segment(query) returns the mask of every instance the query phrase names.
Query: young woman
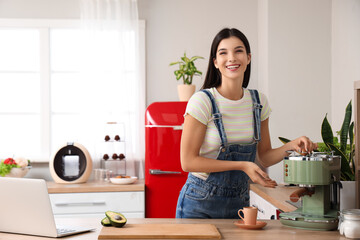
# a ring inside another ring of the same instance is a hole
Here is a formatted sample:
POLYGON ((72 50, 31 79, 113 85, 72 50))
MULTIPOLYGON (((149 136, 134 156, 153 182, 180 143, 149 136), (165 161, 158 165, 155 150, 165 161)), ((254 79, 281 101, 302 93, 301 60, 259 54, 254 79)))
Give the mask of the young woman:
POLYGON ((274 187, 278 184, 272 179, 254 163, 255 155, 265 168, 281 161, 287 155, 286 150, 295 150, 299 152, 311 152, 318 146, 306 137, 297 138, 279 148, 273 149, 270 142, 269 127, 270 106, 265 95, 246 88, 249 82, 251 66, 251 54, 249 42, 243 33, 236 29, 225 28, 217 34, 212 43, 207 73, 202 90, 192 96, 187 105, 181 143, 181 163, 184 171, 190 172, 187 181, 180 192, 176 212, 176 218, 238 218, 237 210, 249 205, 248 184, 249 179, 266 187, 274 187))

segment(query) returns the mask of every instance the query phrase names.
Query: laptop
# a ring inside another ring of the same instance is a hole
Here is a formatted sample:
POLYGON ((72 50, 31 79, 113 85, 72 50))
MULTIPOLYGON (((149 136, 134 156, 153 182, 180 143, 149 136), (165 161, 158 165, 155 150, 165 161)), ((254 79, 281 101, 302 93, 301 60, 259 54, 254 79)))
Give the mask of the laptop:
POLYGON ((61 237, 94 230, 96 229, 91 228, 68 226, 56 226, 55 220, 52 209, 45 180, 41 179, 20 178, 0 177, 0 232, 4 232, 20 234, 34 235, 52 237, 61 237))

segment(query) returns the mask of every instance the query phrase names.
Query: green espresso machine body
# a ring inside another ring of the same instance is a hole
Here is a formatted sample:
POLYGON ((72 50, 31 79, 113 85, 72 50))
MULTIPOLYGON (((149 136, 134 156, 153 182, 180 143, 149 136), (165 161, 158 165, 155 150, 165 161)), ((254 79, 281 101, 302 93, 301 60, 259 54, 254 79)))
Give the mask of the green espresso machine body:
POLYGON ((294 202, 301 201, 301 207, 292 212, 284 212, 279 215, 280 220, 283 225, 296 228, 316 230, 335 230, 338 226, 338 217, 340 193, 340 182, 341 160, 340 156, 335 156, 332 154, 315 152, 305 156, 293 152, 290 156, 284 158, 284 183, 299 185, 299 189, 290 196, 290 201, 294 202))

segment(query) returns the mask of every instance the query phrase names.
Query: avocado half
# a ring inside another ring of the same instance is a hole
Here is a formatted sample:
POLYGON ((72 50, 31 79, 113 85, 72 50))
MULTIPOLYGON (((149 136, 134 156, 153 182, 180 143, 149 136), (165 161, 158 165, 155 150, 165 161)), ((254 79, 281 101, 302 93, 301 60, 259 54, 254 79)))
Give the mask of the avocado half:
POLYGON ((101 224, 104 226, 112 226, 108 217, 106 217, 101 220, 101 224))
POLYGON ((110 211, 106 211, 105 214, 106 216, 109 220, 111 225, 117 227, 122 227, 126 224, 127 220, 124 215, 121 214, 121 213, 110 211))

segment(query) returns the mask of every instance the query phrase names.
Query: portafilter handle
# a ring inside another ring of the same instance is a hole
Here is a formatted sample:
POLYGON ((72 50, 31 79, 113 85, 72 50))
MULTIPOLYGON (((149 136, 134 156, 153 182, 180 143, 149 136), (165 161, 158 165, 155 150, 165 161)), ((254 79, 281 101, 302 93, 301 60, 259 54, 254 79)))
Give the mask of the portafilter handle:
POLYGON ((314 195, 314 191, 308 188, 299 188, 290 195, 290 201, 295 202, 299 201, 299 200, 302 196, 307 195, 312 196, 313 193, 314 195))

